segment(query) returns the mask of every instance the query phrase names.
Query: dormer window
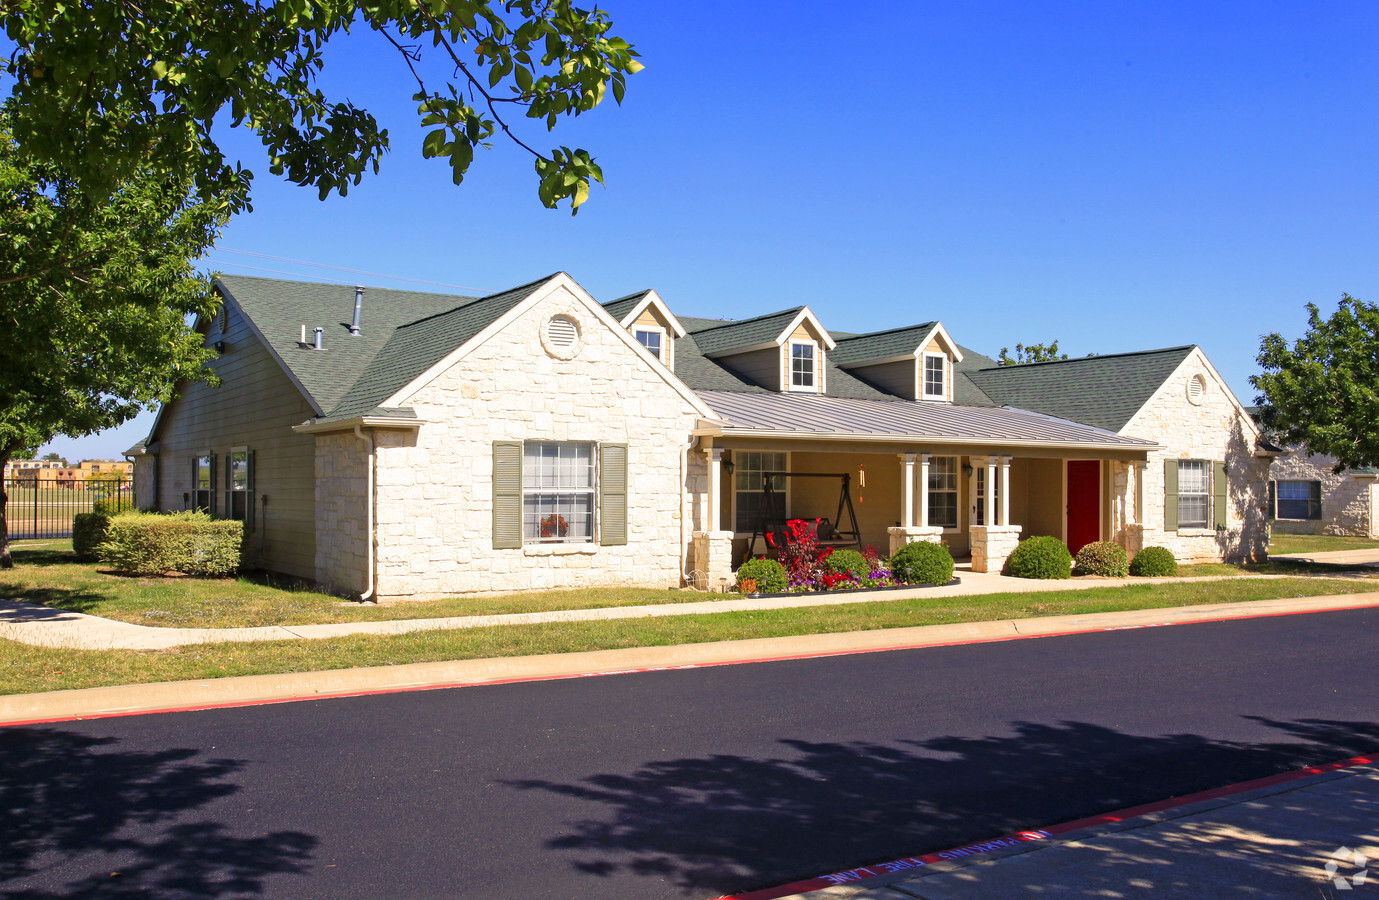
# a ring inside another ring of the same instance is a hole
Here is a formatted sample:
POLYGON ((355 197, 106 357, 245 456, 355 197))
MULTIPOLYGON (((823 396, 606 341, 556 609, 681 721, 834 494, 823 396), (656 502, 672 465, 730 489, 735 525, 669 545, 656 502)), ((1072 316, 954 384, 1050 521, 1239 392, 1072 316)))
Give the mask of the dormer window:
POLYGON ((817 382, 817 346, 811 341, 792 341, 790 345, 790 389, 796 391, 815 391, 817 382))
POLYGON ((634 335, 641 344, 653 355, 662 362, 666 362, 665 348, 666 344, 666 333, 664 329, 659 327, 637 326, 634 330, 634 335))
POLYGON ((928 400, 947 400, 946 381, 947 356, 940 353, 925 353, 923 357, 922 390, 922 398, 928 400))

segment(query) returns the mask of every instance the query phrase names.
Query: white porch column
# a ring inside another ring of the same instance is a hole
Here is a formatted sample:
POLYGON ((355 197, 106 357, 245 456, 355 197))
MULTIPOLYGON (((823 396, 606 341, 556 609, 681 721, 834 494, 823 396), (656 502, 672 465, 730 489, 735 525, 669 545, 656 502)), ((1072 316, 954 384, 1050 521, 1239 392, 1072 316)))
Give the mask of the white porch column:
POLYGON ((898 455, 901 461, 902 477, 902 493, 903 499, 901 525, 907 527, 914 524, 914 465, 917 454, 911 453, 903 453, 898 455))
POLYGON ((717 531, 721 529, 720 512, 722 458, 723 450, 719 448, 707 448, 709 476, 708 495, 706 506, 706 531, 717 531))
POLYGON ((987 468, 985 502, 985 516, 984 520, 988 526, 997 524, 995 519, 996 509, 995 501, 997 469, 997 457, 987 457, 987 468))
POLYGON ((919 474, 920 482, 920 518, 918 524, 922 527, 929 527, 929 468, 932 454, 924 453, 920 455, 920 470, 919 474))
POLYGON ((1001 456, 1000 461, 1000 515, 999 524, 1003 526, 1009 525, 1009 477, 1011 460, 1011 456, 1001 456))

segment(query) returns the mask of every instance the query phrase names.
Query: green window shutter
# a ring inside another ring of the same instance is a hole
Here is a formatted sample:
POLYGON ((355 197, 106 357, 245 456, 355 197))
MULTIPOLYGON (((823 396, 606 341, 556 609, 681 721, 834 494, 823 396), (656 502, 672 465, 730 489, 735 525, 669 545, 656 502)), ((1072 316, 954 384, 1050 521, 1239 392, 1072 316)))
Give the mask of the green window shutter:
POLYGON ((217 492, 219 487, 218 458, 216 454, 211 454, 209 470, 210 476, 209 495, 207 499, 207 513, 214 517, 217 509, 217 492))
POLYGON ((519 441, 494 441, 493 447, 493 549, 515 549, 522 547, 522 468, 523 444, 519 441))
POLYGON ((1212 461, 1213 512, 1213 527, 1220 529, 1225 529, 1229 527, 1228 490, 1228 481, 1226 464, 1222 461, 1212 461))
POLYGON ((1267 517, 1270 521, 1277 519, 1277 482, 1273 480, 1268 481, 1267 506, 1267 517))
POLYGON ((1165 483, 1164 494, 1165 520, 1164 531, 1169 532, 1175 532, 1178 528, 1178 511, 1179 507, 1178 486, 1178 460, 1165 460, 1165 483))
POLYGON ((246 516, 245 524, 246 530, 253 531, 256 525, 255 511, 256 507, 255 462, 255 456, 256 450, 247 450, 247 483, 246 516))
POLYGON ((628 544, 627 501, 627 465, 628 449, 626 444, 601 444, 599 448, 599 497, 600 543, 605 546, 624 545, 628 544))
POLYGON ((1312 520, 1320 520, 1322 517, 1322 494, 1321 490, 1322 486, 1320 481, 1313 481, 1309 483, 1309 499, 1308 518, 1312 520))

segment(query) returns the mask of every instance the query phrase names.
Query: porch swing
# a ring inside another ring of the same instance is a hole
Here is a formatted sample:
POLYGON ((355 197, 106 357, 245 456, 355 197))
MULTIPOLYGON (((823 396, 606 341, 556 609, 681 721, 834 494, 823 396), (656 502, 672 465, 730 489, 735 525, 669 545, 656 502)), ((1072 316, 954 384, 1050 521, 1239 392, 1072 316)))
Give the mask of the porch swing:
POLYGON ((770 549, 770 541, 766 540, 767 534, 775 534, 778 540, 783 541, 786 534, 786 521, 783 492, 776 490, 776 479, 801 478, 828 478, 841 479, 840 492, 837 510, 832 521, 825 518, 818 521, 818 545, 835 548, 854 547, 861 553, 862 546, 850 489, 852 475, 848 473, 797 473, 774 471, 761 472, 763 479, 762 500, 755 519, 753 533, 747 546, 744 560, 756 555, 758 539, 762 539, 766 549, 770 549), (843 528, 845 513, 847 528, 843 528))

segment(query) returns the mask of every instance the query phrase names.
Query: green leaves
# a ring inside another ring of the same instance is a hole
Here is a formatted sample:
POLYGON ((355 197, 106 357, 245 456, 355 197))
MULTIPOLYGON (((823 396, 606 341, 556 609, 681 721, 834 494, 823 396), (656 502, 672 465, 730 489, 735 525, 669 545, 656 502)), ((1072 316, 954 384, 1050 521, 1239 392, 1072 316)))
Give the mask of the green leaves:
POLYGON ((587 155, 542 156, 516 130, 524 118, 543 121, 548 130, 599 105, 611 85, 614 100, 623 102, 627 76, 642 69, 631 43, 608 34, 612 24, 605 11, 580 9, 569 0, 275 0, 141 0, 140 4, 72 4, 63 0, 5 0, 0 18, 17 51, 1 64, 14 81, 14 130, 27 160, 61 165, 94 198, 152 162, 177 178, 189 178, 203 197, 220 196, 232 211, 249 208, 249 172, 226 158, 212 135, 212 121, 228 106, 232 123, 256 131, 270 160, 270 171, 329 195, 344 194, 370 170, 377 171, 390 136, 367 111, 327 97, 314 84, 325 65, 320 51, 335 36, 361 24, 386 36, 416 81, 419 95, 444 101, 420 106, 423 157, 448 159, 457 185, 472 163, 475 149, 499 130, 539 161, 541 201, 571 199, 572 211, 588 196, 588 180, 602 177, 587 155))
POLYGON ((1316 304, 1308 304, 1309 322, 1307 332, 1290 346, 1277 332, 1263 336, 1257 361, 1264 372, 1249 379, 1259 393, 1256 402, 1264 406, 1264 424, 1281 440, 1293 446, 1305 446, 1309 452, 1335 456, 1337 473, 1349 468, 1379 465, 1379 334, 1379 306, 1343 295, 1336 312, 1324 320, 1316 304))

